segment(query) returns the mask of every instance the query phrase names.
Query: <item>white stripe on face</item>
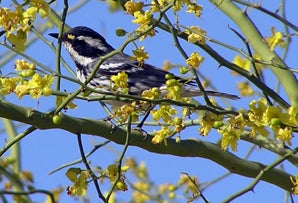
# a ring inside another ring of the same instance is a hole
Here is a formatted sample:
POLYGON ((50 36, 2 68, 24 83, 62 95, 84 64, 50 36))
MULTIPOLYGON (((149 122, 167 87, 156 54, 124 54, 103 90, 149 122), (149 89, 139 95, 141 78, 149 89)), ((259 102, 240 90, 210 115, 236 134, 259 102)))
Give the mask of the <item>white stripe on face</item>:
POLYGON ((120 63, 113 63, 103 64, 99 67, 102 69, 106 69, 105 70, 121 67, 124 63, 122 63, 118 62, 120 63))
POLYGON ((102 40, 92 38, 90 37, 84 36, 80 36, 76 38, 79 40, 81 40, 86 42, 86 43, 92 47, 103 51, 103 52, 107 51, 107 47, 105 46, 104 45, 101 41, 102 40))
POLYGON ((94 61, 94 59, 80 55, 79 54, 77 51, 75 51, 69 42, 63 42, 63 44, 68 51, 74 61, 84 67, 86 67, 94 61))

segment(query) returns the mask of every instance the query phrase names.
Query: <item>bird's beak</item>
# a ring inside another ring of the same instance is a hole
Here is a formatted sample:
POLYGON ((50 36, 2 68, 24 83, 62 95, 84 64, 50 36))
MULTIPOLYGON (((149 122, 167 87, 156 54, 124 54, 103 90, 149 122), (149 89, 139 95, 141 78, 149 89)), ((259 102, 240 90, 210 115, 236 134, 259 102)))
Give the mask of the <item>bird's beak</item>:
POLYGON ((52 37, 56 38, 57 39, 58 39, 58 35, 60 34, 57 33, 50 33, 49 35, 52 37))

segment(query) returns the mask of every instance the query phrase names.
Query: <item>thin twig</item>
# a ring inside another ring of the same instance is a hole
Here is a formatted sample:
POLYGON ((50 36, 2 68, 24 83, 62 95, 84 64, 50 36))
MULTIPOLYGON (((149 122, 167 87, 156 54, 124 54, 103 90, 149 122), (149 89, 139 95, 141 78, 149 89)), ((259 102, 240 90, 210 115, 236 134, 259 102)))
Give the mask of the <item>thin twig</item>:
POLYGON ((31 126, 24 131, 12 139, 7 142, 4 147, 0 150, 0 156, 1 158, 3 154, 8 150, 16 143, 18 142, 29 134, 36 130, 37 128, 33 126, 31 126))
POLYGON ((222 202, 226 203, 230 202, 235 199, 241 196, 250 191, 253 191, 254 188, 258 183, 261 179, 264 174, 274 168, 281 163, 286 160, 294 154, 298 152, 298 147, 294 149, 294 150, 279 158, 270 165, 269 165, 259 172, 259 173, 251 184, 247 187, 231 196, 222 202))
POLYGON ((128 122, 127 129, 126 137, 123 149, 117 161, 118 166, 118 170, 116 179, 115 179, 113 184, 108 194, 106 199, 107 201, 108 202, 117 184, 121 177, 121 173, 122 161, 127 150, 129 145, 131 132, 131 125, 132 117, 131 114, 128 118, 128 122))
POLYGON ((108 202, 103 195, 100 189, 98 181, 98 178, 92 170, 88 163, 88 160, 87 162, 86 157, 84 151, 81 137, 81 133, 77 133, 77 138, 80 152, 82 159, 83 162, 85 166, 90 174, 94 184, 99 198, 103 200, 103 202, 108 202))
MULTIPOLYGON (((78 159, 69 163, 61 165, 61 166, 49 172, 49 176, 50 175, 64 168, 77 164, 82 162, 82 158, 78 159)), ((111 142, 112 141, 108 140, 100 144, 94 146, 94 148, 88 153, 87 153, 85 157, 87 158, 100 148, 111 142)))

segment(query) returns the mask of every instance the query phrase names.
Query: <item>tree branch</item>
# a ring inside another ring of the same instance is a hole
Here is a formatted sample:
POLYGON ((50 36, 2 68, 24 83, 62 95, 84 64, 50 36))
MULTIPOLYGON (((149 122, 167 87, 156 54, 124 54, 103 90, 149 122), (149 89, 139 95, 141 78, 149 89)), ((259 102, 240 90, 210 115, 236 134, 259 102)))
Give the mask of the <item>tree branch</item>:
MULTIPOLYGON (((257 162, 248 161, 240 158, 227 151, 223 151, 220 147, 212 143, 191 139, 181 141, 181 143, 176 143, 175 139, 167 139, 167 146, 161 144, 159 145, 151 143, 152 136, 148 135, 146 141, 140 132, 133 130, 131 133, 130 145, 139 147, 151 152, 162 154, 169 154, 182 157, 199 157, 209 159, 225 168, 233 173, 248 177, 254 178, 267 166, 257 162)), ((125 143, 127 132, 120 128, 116 128, 115 132, 111 134, 111 127, 107 122, 95 120, 78 118, 65 115, 61 115, 61 123, 56 125, 52 121, 53 114, 43 113, 30 108, 21 107, 3 100, 0 100, 0 115, 1 117, 13 120, 31 125, 39 129, 51 129, 58 128, 75 134, 80 133, 99 136, 105 138, 122 145, 125 143)), ((265 173, 261 178, 261 180, 268 182, 284 189, 290 192, 293 185, 290 180, 291 175, 284 171, 275 168, 265 173)))

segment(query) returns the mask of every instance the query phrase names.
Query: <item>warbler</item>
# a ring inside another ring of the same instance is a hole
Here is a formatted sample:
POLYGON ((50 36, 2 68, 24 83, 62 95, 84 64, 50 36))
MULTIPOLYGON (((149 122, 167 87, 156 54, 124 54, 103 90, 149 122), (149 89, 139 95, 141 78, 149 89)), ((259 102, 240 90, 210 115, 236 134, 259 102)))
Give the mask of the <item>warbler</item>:
MULTIPOLYGON (((103 92, 114 92, 113 88, 113 83, 111 80, 111 76, 116 75, 123 71, 127 74, 128 94, 133 95, 141 95, 144 90, 148 90, 155 87, 159 88, 161 95, 165 95, 167 91, 166 82, 166 75, 170 73, 147 63, 141 63, 136 60, 133 60, 131 56, 121 53, 112 56, 102 62, 94 76, 88 84, 89 87, 94 88, 103 92)), ((90 28, 83 26, 77 26, 64 33, 61 38, 62 43, 69 53, 76 66, 77 79, 84 83, 94 69, 96 64, 101 57, 115 50, 100 34, 90 28)), ((203 94, 193 80, 185 79, 172 74, 175 79, 181 83, 181 97, 191 97, 200 96, 203 94)), ((227 98, 232 99, 238 99, 238 96, 231 94, 212 91, 205 91, 207 95, 227 98)), ((125 103, 115 100, 104 101, 114 107, 122 106, 125 103)), ((49 35, 55 38, 58 38, 58 33, 50 33, 49 35)))

